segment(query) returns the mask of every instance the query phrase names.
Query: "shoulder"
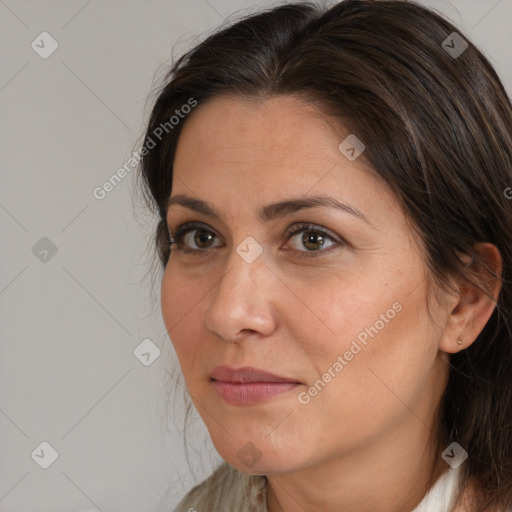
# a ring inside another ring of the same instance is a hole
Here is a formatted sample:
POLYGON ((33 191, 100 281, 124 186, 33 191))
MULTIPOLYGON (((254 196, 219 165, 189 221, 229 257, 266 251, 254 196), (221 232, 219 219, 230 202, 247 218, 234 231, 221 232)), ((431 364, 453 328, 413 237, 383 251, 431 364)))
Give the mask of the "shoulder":
POLYGON ((238 471, 224 462, 205 480, 191 489, 179 503, 173 512, 196 512, 200 511, 211 512, 217 511, 230 512, 267 512, 266 505, 266 477, 258 475, 248 475, 238 471))

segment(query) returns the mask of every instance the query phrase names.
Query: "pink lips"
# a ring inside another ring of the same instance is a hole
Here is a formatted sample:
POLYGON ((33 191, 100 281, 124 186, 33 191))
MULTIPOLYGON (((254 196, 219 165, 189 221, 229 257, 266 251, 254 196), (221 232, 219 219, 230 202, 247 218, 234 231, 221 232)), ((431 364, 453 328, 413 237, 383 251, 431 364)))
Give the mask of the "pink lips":
POLYGON ((212 380, 212 384, 219 396, 232 405, 250 405, 261 402, 290 390, 301 384, 293 379, 279 376, 268 372, 249 367, 245 367, 238 369, 233 369, 227 366, 219 366, 214 369, 210 376, 212 380))

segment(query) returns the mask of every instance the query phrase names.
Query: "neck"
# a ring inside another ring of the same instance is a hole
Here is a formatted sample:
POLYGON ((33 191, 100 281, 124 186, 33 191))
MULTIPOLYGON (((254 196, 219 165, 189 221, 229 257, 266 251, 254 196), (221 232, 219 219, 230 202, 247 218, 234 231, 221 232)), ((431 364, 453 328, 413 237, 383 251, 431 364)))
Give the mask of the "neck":
POLYGON ((381 512, 412 511, 421 501, 437 479, 448 468, 437 452, 432 431, 414 415, 408 414, 407 419, 400 428, 391 428, 387 434, 376 441, 342 456, 296 472, 267 476, 267 507, 269 512, 362 512, 381 512))

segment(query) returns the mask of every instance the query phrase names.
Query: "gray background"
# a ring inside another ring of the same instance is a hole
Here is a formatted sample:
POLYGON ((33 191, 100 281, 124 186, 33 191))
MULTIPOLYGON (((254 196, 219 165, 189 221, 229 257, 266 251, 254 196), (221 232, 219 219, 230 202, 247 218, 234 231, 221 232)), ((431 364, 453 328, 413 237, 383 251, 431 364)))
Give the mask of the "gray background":
MULTIPOLYGON (((148 244, 154 225, 136 194, 133 171, 100 201, 92 193, 123 165, 139 143, 151 104, 146 102, 160 66, 201 40, 233 12, 277 4, 271 1, 199 0, 115 0, 0 0, 0 38, 1 42, 0 97, 1 154, 0 227, 2 245, 0 271, 0 447, 0 512, 101 511, 145 512, 171 510, 185 491, 208 474, 220 459, 211 447, 204 426, 196 418, 189 433, 193 475, 185 459, 182 432, 182 381, 178 381, 177 401, 169 392, 175 358, 161 318, 159 302, 159 273, 154 284, 151 279, 151 252, 148 244), (30 46, 34 39, 40 52, 50 50, 50 40, 37 37, 45 30, 58 42, 58 49, 45 60, 30 46), (134 349, 147 338, 154 348, 144 349, 146 366, 134 356, 134 349), (51 451, 39 443, 48 442, 59 456, 46 470, 39 465, 50 461, 51 451), (157 359, 155 346, 162 351, 157 359)), ((495 65, 510 94, 512 90, 512 0, 423 1, 443 12, 480 46, 495 65)))

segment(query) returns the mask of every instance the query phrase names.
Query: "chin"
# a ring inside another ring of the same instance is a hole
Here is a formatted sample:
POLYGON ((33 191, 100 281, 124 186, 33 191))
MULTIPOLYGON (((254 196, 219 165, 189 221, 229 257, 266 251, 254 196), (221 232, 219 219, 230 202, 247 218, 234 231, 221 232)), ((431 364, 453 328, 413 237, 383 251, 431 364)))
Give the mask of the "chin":
POLYGON ((234 442, 231 440, 226 440, 226 444, 222 446, 218 446, 214 443, 215 447, 222 458, 231 466, 242 473, 254 475, 261 475, 287 473, 300 469, 301 461, 295 460, 290 460, 290 455, 300 453, 300 450, 276 450, 268 442, 264 447, 262 442, 257 443, 249 441, 241 443, 234 442), (235 451, 234 444, 239 444, 240 448, 235 451))
POLYGON ((228 458, 230 459, 225 459, 228 464, 240 472, 251 475, 263 475, 285 473, 289 472, 290 468, 281 461, 268 460, 264 455, 260 461, 259 461, 250 466, 240 461, 236 455, 228 458))

